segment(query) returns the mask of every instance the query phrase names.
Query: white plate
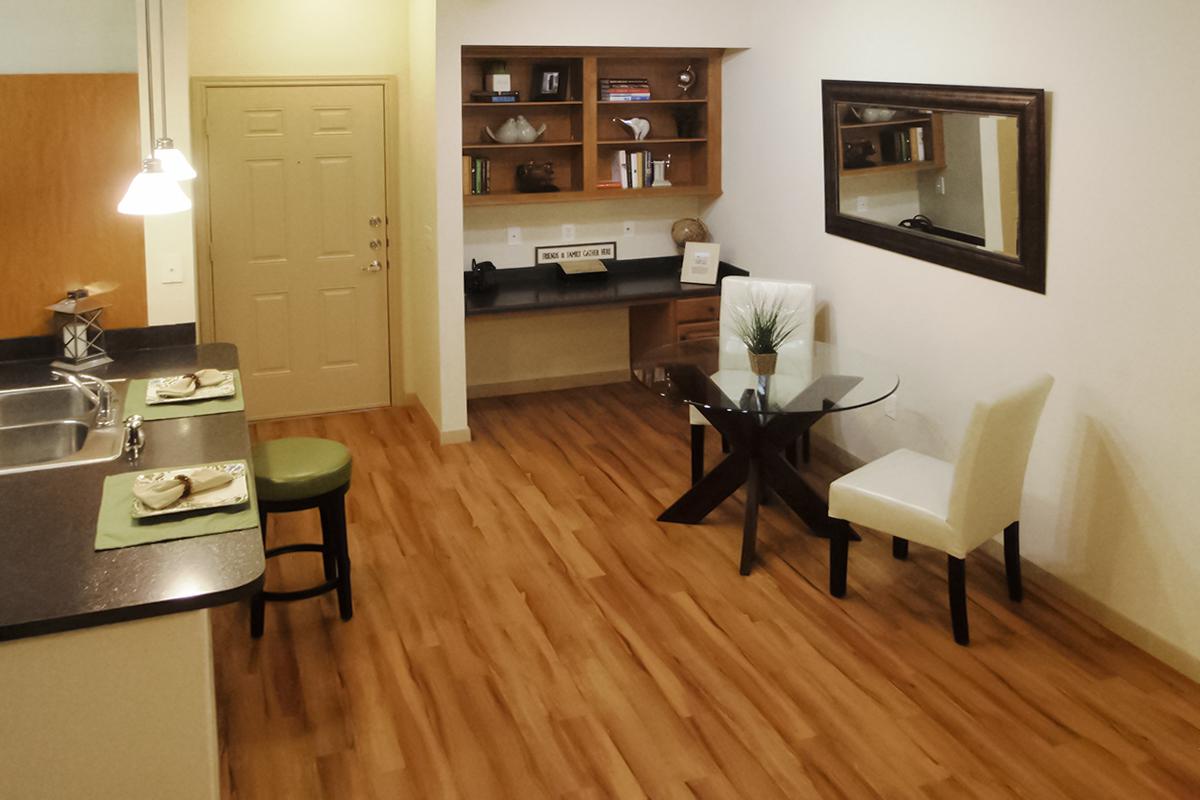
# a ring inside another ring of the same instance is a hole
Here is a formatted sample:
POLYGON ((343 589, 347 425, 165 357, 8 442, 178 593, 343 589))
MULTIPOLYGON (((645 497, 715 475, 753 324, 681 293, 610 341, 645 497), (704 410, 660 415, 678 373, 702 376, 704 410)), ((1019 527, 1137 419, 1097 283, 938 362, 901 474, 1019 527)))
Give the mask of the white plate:
POLYGON ((198 387, 194 393, 185 397, 158 397, 158 388, 183 376, 171 376, 150 379, 147 384, 145 401, 149 405, 184 402, 227 397, 233 397, 236 393, 236 386, 232 372, 225 371, 221 382, 212 386, 198 387))
POLYGON ((152 483, 179 475, 189 475, 201 469, 212 468, 226 471, 235 477, 231 482, 222 486, 186 497, 167 507, 160 509, 151 509, 134 496, 132 506, 132 517, 137 519, 194 511, 208 510, 246 503, 249 499, 246 475, 246 465, 242 463, 213 464, 209 467, 196 467, 141 474, 135 478, 134 485, 152 483))

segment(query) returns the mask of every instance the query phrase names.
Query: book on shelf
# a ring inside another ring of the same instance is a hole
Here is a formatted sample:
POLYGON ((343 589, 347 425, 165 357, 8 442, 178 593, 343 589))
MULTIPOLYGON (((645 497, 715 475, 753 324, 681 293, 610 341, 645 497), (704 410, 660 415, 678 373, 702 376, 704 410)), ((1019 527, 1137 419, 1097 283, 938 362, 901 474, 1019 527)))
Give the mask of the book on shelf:
POLYGON ((642 78, 601 78, 599 82, 600 100, 608 102, 625 102, 650 100, 652 96, 648 79, 642 78))
POLYGON ((611 169, 612 179, 609 183, 613 188, 632 189, 650 188, 653 184, 653 156, 650 150, 628 151, 623 149, 614 152, 612 156, 611 169))
POLYGON ((520 101, 520 92, 516 90, 511 91, 494 92, 482 91, 472 91, 470 95, 471 102, 478 103, 511 103, 520 101))
POLYGON ((491 186, 490 181, 490 159, 486 157, 463 155, 463 195, 480 195, 490 193, 491 186))
POLYGON ((914 126, 910 131, 910 137, 912 144, 912 154, 913 160, 922 161, 926 160, 926 150, 924 136, 924 129, 918 126, 914 126))
POLYGON ((928 159, 928 150, 925 140, 925 130, 917 125, 910 128, 885 131, 880 134, 880 154, 884 162, 895 164, 917 161, 923 161, 928 159))

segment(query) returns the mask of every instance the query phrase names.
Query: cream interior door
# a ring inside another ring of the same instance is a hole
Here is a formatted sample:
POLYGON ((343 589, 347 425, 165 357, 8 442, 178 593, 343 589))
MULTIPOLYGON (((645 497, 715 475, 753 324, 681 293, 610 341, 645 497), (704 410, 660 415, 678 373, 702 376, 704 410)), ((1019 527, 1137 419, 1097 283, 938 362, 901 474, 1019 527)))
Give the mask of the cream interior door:
POLYGON ((216 339, 238 345, 248 413, 251 418, 288 416, 387 405, 390 398, 387 316, 387 243, 385 219, 384 102, 382 86, 209 87, 206 94, 213 296, 216 339))

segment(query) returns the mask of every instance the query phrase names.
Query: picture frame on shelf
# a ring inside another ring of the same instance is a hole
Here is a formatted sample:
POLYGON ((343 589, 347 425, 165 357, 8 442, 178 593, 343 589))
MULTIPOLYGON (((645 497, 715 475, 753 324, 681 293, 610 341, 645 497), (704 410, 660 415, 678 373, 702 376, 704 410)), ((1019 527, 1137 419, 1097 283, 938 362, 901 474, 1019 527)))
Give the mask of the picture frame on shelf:
POLYGON ((563 101, 568 99, 570 76, 570 65, 564 62, 544 63, 534 65, 532 72, 532 81, 530 97, 534 101, 563 101))
POLYGON ((715 285, 718 277, 720 244, 708 242, 694 242, 690 241, 685 244, 680 280, 681 283, 687 283, 715 285))

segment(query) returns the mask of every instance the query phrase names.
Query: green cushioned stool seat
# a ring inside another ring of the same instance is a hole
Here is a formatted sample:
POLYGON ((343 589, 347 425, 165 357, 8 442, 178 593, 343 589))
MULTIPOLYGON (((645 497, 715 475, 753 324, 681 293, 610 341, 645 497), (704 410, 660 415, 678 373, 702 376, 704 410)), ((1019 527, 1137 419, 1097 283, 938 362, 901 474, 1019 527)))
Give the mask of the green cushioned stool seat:
POLYGON ((345 446, 335 441, 310 437, 290 437, 256 443, 251 450, 258 500, 270 502, 286 502, 318 497, 348 483, 351 477, 351 454, 345 446))

